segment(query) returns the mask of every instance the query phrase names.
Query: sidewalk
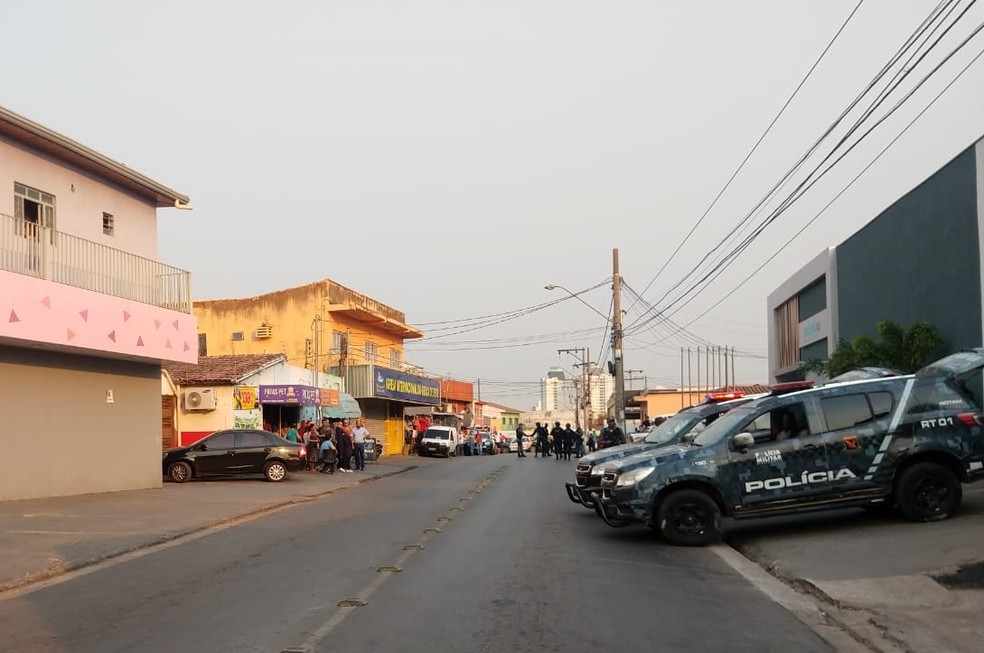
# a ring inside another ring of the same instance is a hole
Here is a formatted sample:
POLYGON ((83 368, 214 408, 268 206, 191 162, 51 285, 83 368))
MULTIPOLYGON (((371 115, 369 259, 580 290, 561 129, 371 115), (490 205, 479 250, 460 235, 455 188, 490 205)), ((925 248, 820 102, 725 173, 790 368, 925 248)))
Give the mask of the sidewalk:
POLYGON ((984 640, 984 563, 984 486, 964 486, 964 500, 960 512, 948 520, 930 523, 910 523, 895 513, 873 514, 858 510, 843 510, 800 517, 736 524, 730 538, 734 547, 776 577, 833 608, 858 615, 857 623, 866 621, 882 634, 882 643, 874 642, 874 650, 894 650, 968 653, 981 651, 984 640))
POLYGON ((165 482, 162 488, 8 502, 0 504, 0 591, 5 591, 84 567, 133 551, 179 538, 239 518, 289 504, 303 502, 418 467, 417 457, 388 456, 367 465, 365 471, 330 475, 313 472, 296 472, 280 483, 265 482, 261 477, 193 481, 185 484, 165 482))

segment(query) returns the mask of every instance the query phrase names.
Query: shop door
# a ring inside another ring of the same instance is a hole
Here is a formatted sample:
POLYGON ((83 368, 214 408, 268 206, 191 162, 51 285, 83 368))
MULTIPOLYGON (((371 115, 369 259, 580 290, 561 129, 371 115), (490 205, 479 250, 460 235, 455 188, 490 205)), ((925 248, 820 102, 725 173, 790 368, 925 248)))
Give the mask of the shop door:
POLYGON ((176 396, 172 395, 162 395, 162 449, 165 450, 177 446, 176 441, 177 435, 174 420, 176 401, 176 396))

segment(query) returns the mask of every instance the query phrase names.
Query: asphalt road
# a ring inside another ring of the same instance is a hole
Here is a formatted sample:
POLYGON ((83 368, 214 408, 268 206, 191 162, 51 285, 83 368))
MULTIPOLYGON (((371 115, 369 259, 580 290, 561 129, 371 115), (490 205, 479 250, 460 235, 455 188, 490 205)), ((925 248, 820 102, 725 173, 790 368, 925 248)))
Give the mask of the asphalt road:
POLYGON ((421 460, 421 468, 212 532, 166 548, 65 577, 63 582, 12 594, 0 603, 0 647, 6 653, 220 652, 345 651, 617 651, 830 651, 830 647, 807 627, 736 574, 708 549, 678 549, 661 543, 646 528, 613 530, 588 511, 567 501, 562 484, 572 473, 571 463, 503 455, 453 460, 421 460))

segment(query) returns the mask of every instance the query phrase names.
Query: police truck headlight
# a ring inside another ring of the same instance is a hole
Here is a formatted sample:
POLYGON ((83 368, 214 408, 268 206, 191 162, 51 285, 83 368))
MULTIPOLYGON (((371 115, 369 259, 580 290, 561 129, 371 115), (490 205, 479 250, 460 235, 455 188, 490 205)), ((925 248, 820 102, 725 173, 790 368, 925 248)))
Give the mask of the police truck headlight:
POLYGON ((590 472, 591 476, 602 476, 604 472, 604 468, 599 465, 595 465, 590 472))
POLYGON ((657 466, 652 465, 629 471, 619 475, 616 481, 616 487, 623 487, 635 485, 653 472, 657 466))

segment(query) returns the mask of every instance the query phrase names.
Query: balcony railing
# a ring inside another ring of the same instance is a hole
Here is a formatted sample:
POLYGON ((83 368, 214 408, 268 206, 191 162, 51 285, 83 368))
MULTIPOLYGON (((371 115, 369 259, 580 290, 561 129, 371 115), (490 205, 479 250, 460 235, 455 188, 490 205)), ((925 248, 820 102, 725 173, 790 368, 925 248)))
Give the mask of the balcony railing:
POLYGON ((27 221, 0 214, 0 269, 186 313, 191 313, 192 308, 190 273, 168 265, 27 221))

